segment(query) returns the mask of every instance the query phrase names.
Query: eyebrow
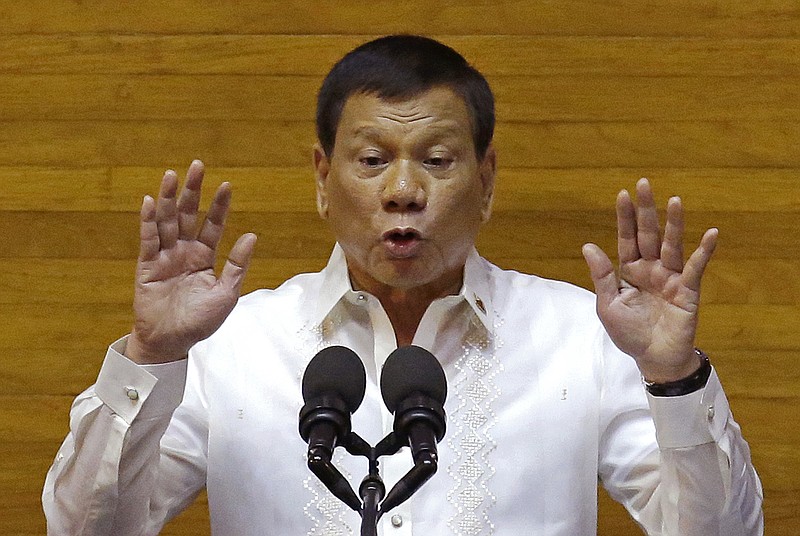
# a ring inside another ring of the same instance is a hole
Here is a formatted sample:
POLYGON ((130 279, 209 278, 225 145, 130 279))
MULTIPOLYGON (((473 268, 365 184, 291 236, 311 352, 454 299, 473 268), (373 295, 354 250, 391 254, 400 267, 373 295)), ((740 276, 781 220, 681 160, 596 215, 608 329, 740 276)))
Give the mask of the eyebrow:
POLYGON ((381 136, 384 132, 384 129, 377 128, 371 125, 364 125, 356 128, 352 135, 355 137, 376 138, 381 136))
MULTIPOLYGON (((455 121, 449 121, 444 124, 440 123, 431 125, 425 128, 425 133, 424 138, 430 137, 429 134, 435 134, 449 136, 458 136, 461 132, 461 127, 455 121)), ((362 137, 370 139, 378 138, 386 134, 388 129, 377 127, 373 125, 363 125, 356 128, 351 136, 356 137, 362 137)), ((468 129, 468 135, 472 135, 471 129, 468 129)))

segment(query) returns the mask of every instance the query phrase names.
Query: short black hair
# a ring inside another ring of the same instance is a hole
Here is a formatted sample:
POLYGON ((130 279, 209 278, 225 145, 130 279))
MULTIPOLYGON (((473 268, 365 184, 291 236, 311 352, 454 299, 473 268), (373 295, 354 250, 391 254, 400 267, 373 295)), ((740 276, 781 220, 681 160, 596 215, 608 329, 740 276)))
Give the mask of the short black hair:
POLYGON ((318 94, 316 120, 317 136, 326 156, 332 157, 340 117, 346 101, 352 95, 358 93, 374 94, 383 99, 399 99, 412 97, 438 86, 447 87, 463 98, 472 119, 473 139, 477 157, 482 160, 493 137, 495 119, 493 94, 485 78, 455 50, 435 40, 426 37, 413 35, 392 35, 379 38, 361 45, 350 52, 337 62, 326 77, 318 94))

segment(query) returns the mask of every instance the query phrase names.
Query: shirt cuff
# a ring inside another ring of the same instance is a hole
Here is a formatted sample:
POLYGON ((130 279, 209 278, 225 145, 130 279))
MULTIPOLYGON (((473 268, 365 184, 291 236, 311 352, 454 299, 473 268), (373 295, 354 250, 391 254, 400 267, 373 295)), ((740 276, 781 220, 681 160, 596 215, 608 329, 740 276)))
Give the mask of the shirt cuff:
POLYGON ((182 401, 186 381, 187 359, 162 364, 148 365, 138 365, 123 355, 127 341, 127 336, 118 340, 109 347, 95 386, 95 391, 100 400, 130 425, 135 418, 146 419, 170 416, 182 401))
POLYGON ((729 412, 729 406, 715 370, 713 369, 705 387, 693 393, 681 396, 669 397, 657 397, 647 394, 648 400, 656 430, 656 437, 660 448, 667 449, 692 447, 717 441, 723 434, 729 412))

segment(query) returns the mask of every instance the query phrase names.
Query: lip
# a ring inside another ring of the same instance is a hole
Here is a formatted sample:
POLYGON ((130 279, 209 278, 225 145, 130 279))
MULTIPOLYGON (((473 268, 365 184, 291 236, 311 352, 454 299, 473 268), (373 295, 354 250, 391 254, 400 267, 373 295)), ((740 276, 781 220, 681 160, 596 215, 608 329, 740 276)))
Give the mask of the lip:
POLYGON ((415 256, 421 247, 423 241, 422 234, 418 230, 411 227, 397 227, 387 231, 382 234, 382 242, 389 256, 399 259, 409 258, 415 256))

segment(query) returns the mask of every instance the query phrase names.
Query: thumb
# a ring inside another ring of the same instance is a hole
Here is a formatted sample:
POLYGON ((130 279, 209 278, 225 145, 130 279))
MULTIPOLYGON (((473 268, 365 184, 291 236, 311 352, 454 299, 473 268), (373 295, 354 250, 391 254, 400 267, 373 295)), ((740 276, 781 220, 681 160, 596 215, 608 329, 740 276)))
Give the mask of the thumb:
POLYGON ((603 309, 607 308, 616 296, 618 292, 618 282, 613 265, 609 258, 601 248, 594 244, 588 243, 583 246, 582 251, 585 260, 589 268, 591 277, 594 285, 597 298, 598 309, 603 309))
POLYGON ((220 278, 220 284, 235 291, 237 295, 240 293, 242 284, 248 268, 253 252, 257 238, 255 234, 248 233, 241 236, 234 245, 223 268, 220 278))

